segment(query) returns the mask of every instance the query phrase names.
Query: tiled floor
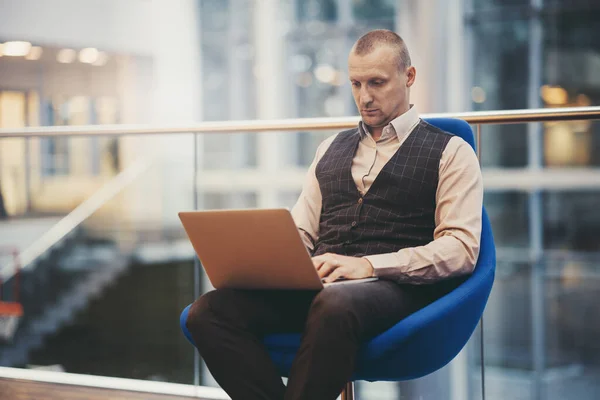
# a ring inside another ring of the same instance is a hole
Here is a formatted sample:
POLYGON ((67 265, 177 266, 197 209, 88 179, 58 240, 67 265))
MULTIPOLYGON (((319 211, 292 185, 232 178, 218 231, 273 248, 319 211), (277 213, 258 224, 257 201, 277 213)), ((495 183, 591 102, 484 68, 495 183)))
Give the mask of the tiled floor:
POLYGON ((4 379, 0 379, 0 400, 200 400, 197 398, 183 397, 124 391, 58 384, 35 382, 22 380, 4 379))

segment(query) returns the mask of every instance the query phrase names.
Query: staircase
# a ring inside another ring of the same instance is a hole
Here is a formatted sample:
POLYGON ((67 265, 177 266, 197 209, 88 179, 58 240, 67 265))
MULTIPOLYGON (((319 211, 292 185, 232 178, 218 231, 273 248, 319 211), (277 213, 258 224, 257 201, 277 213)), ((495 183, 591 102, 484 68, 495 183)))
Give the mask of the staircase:
MULTIPOLYGON (((143 159, 132 164, 108 182, 66 216, 57 222, 20 253, 20 263, 23 267, 20 277, 20 299, 25 313, 11 342, 0 343, 0 366, 12 367, 26 365, 29 353, 42 345, 45 337, 72 321, 76 314, 113 282, 126 270, 132 253, 122 250, 116 245, 118 234, 113 223, 120 217, 102 213, 110 201, 129 187, 147 171, 152 162, 148 159, 143 159), (108 227, 99 237, 93 233, 93 225, 108 227)), ((0 276, 4 281, 4 287, 10 296, 12 282, 15 278, 16 264, 12 263, 0 263, 0 276)))
POLYGON ((43 345, 44 337, 55 332, 75 318, 78 312, 85 308, 90 301, 97 297, 127 269, 129 258, 122 254, 116 246, 106 242, 99 242, 86 239, 81 232, 71 238, 69 243, 56 250, 35 269, 24 271, 22 278, 22 292, 21 297, 24 310, 24 316, 12 341, 0 346, 0 366, 15 367, 24 366, 27 362, 29 353, 43 345))

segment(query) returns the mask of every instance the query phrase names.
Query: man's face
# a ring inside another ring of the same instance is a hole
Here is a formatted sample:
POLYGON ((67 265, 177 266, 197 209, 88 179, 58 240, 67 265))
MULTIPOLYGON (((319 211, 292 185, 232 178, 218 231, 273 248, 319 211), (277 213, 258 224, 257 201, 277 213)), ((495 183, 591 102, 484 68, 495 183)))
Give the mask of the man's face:
POLYGON ((403 71, 399 70, 396 53, 388 46, 383 45, 377 48, 370 53, 362 56, 357 55, 352 51, 349 56, 348 62, 349 70, 349 76, 352 86, 352 91, 356 105, 362 117, 363 122, 370 127, 383 127, 391 121, 409 109, 409 88, 414 83, 416 72, 414 67, 410 67, 403 71))

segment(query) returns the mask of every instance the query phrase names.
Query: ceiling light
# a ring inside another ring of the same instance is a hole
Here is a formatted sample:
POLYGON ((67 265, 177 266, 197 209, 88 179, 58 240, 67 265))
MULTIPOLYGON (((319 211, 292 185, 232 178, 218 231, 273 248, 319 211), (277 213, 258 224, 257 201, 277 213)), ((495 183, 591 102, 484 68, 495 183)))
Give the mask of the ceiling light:
POLYGON ((328 65, 320 65, 315 68, 315 69, 314 73, 316 78, 321 81, 325 83, 331 83, 336 79, 337 73, 337 72, 332 66, 328 65))
POLYGON ((547 104, 552 105, 565 105, 568 101, 568 94, 566 90, 559 86, 555 86, 545 85, 541 87, 540 92, 542 98, 547 104))
POLYGON ((57 56, 57 60, 59 63, 68 64, 74 62, 77 55, 76 51, 72 49, 62 49, 58 52, 57 56))
POLYGON ((33 46, 25 58, 28 60, 39 60, 41 57, 43 51, 41 47, 37 46, 33 46))
POLYGON ((5 42, 3 46, 3 50, 2 51, 5 56, 26 56, 29 52, 32 46, 31 43, 23 41, 11 41, 9 42, 5 42))
POLYGON ((102 51, 98 52, 96 59, 92 64, 92 65, 97 66, 103 66, 107 63, 108 59, 108 55, 104 52, 100 52, 102 51))
POLYGON ((79 53, 79 61, 83 63, 90 64, 92 64, 97 61, 99 51, 95 48, 83 48, 79 53))
POLYGON ((471 91, 472 99, 475 103, 484 103, 486 100, 486 93, 484 89, 482 87, 476 86, 477 87, 473 87, 471 91))
POLYGON ((581 107, 589 106, 593 103, 592 102, 590 98, 587 95, 583 94, 578 94, 576 98, 576 102, 577 106, 583 106, 581 107))
POLYGON ((312 61, 310 57, 308 55, 304 54, 296 54, 291 58, 291 62, 292 68, 295 72, 305 72, 309 70, 312 65, 312 61))
POLYGON ((309 87, 312 83, 313 81, 312 76, 313 75, 308 72, 304 72, 304 73, 299 74, 297 78, 296 79, 296 84, 304 88, 305 88, 309 87))
POLYGON ((344 85, 344 83, 348 82, 347 75, 344 73, 340 71, 336 71, 335 77, 331 83, 336 86, 340 86, 344 85))

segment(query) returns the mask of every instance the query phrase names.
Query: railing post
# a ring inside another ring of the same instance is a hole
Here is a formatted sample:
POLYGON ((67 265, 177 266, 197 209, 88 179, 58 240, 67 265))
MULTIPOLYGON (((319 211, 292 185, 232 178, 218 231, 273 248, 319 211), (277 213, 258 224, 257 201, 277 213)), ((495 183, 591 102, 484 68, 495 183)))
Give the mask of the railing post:
POLYGON ((481 124, 477 124, 476 127, 476 154, 479 161, 480 167, 481 165, 481 124))
MULTIPOLYGON (((480 344, 481 376, 481 386, 482 400, 485 400, 485 370, 484 347, 484 318, 482 313, 480 320, 480 344)), ((476 124, 476 152, 477 156, 480 166, 482 165, 481 154, 482 143, 481 130, 481 124, 476 124)))
POLYGON ((29 214, 32 210, 31 180, 31 171, 32 167, 31 163, 31 138, 24 138, 25 142, 25 169, 24 173, 25 199, 25 215, 29 214))
MULTIPOLYGON (((545 270, 542 257, 544 245, 542 192, 539 188, 535 188, 528 193, 528 206, 529 216, 528 221, 529 245, 532 262, 531 267, 531 303, 532 327, 531 332, 533 372, 533 379, 531 400, 539 400, 545 399, 545 390, 544 379, 546 360, 546 339, 544 290, 545 270)), ((543 82, 543 56, 544 36, 542 18, 542 12, 545 0, 530 0, 532 15, 529 21, 529 39, 528 64, 529 74, 527 107, 532 108, 543 107, 539 93, 539 89, 543 82)), ((528 123, 528 168, 540 171, 543 167, 543 127, 541 123, 528 123)))
MULTIPOLYGON (((197 184, 198 184, 198 174, 200 165, 199 143, 199 133, 193 133, 194 141, 194 149, 193 153, 194 159, 193 166, 194 164, 193 179, 193 206, 194 210, 198 210, 199 206, 199 196, 197 184)), ((201 277, 201 268, 198 257, 194 256, 193 278, 194 282, 193 290, 194 300, 196 300, 200 295, 201 277)), ((200 364, 201 362, 198 351, 194 351, 194 385, 199 386, 202 380, 201 373, 202 369, 200 364)))
POLYGON ((354 389, 354 382, 348 382, 343 390, 341 394, 341 400, 355 400, 354 389))

